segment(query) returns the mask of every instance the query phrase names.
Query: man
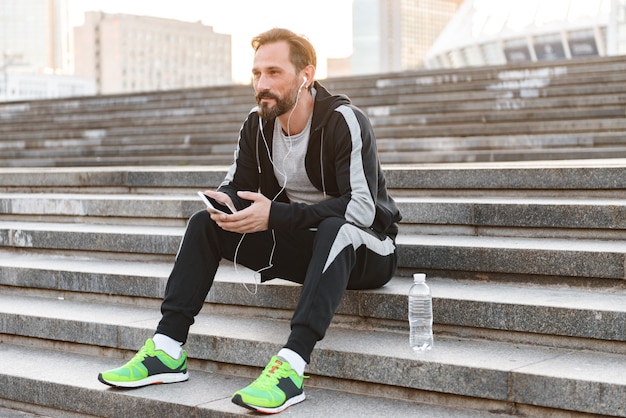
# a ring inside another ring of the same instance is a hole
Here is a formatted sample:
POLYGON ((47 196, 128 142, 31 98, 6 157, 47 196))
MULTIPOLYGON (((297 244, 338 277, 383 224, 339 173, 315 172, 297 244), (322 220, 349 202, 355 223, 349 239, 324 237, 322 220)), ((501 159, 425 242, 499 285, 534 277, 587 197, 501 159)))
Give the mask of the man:
POLYGON ((390 280, 397 266, 395 239, 400 215, 395 203, 388 195, 378 159, 374 135, 367 117, 344 96, 332 95, 315 80, 316 52, 307 39, 284 29, 273 29, 254 37, 253 84, 258 105, 249 114, 240 131, 234 161, 218 190, 204 192, 219 202, 235 209, 234 214, 222 214, 210 209, 196 213, 190 219, 167 286, 161 309, 163 315, 155 334, 131 361, 120 368, 101 373, 98 380, 111 386, 134 387, 155 383, 169 383, 187 380, 186 353, 181 348, 212 284, 221 257, 262 273, 262 280, 282 278, 303 284, 301 294, 291 321, 291 333, 286 343, 254 382, 234 394, 231 401, 244 407, 266 413, 276 413, 306 398, 303 389, 304 371, 316 343, 323 338, 346 289, 367 289, 381 287, 390 280))

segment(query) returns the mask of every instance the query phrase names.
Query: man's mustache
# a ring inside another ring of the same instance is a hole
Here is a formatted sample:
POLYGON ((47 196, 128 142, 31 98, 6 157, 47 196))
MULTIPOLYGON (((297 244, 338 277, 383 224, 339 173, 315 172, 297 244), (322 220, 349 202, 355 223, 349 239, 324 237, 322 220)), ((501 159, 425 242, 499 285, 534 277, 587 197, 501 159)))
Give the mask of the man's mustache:
POLYGON ((278 101, 279 99, 279 97, 272 93, 267 91, 262 91, 264 92, 259 92, 256 96, 256 98, 257 102, 263 99, 272 99, 278 101))

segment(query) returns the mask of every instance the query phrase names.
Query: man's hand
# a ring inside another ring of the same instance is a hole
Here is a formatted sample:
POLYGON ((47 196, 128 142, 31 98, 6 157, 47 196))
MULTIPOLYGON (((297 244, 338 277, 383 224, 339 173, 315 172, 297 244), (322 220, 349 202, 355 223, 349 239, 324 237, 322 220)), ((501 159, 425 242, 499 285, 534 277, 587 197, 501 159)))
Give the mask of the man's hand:
POLYGON ((223 229, 227 231, 243 234, 263 231, 268 229, 269 217, 271 202, 267 197, 259 193, 239 191, 238 196, 246 200, 252 201, 251 205, 245 209, 230 215, 211 213, 211 218, 223 229))

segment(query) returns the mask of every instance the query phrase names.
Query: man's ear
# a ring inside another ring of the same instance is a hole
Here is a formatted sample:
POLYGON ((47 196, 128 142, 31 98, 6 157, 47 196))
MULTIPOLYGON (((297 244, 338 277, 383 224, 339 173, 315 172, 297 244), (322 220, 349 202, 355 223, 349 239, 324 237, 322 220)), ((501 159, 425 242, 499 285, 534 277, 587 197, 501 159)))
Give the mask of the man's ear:
POLYGON ((303 77, 307 79, 305 80, 303 88, 307 90, 314 81, 316 68, 312 65, 307 65, 302 71, 303 77))

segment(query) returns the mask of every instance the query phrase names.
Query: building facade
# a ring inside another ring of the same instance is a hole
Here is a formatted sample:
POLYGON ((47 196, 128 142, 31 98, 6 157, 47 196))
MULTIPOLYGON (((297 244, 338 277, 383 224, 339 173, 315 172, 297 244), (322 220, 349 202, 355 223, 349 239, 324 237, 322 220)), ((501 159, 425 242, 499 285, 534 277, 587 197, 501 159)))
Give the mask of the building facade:
POLYGON ((463 0, 353 0, 353 36, 354 50, 351 64, 352 74, 361 74, 404 71, 421 68, 426 54, 443 29, 459 7, 463 0))
POLYGON ((160 18, 119 14, 108 14, 100 12, 86 12, 84 25, 74 28, 75 74, 82 76, 95 78, 97 91, 101 94, 122 93, 232 84, 231 46, 231 36, 214 32, 212 28, 199 22, 192 23, 160 18))

